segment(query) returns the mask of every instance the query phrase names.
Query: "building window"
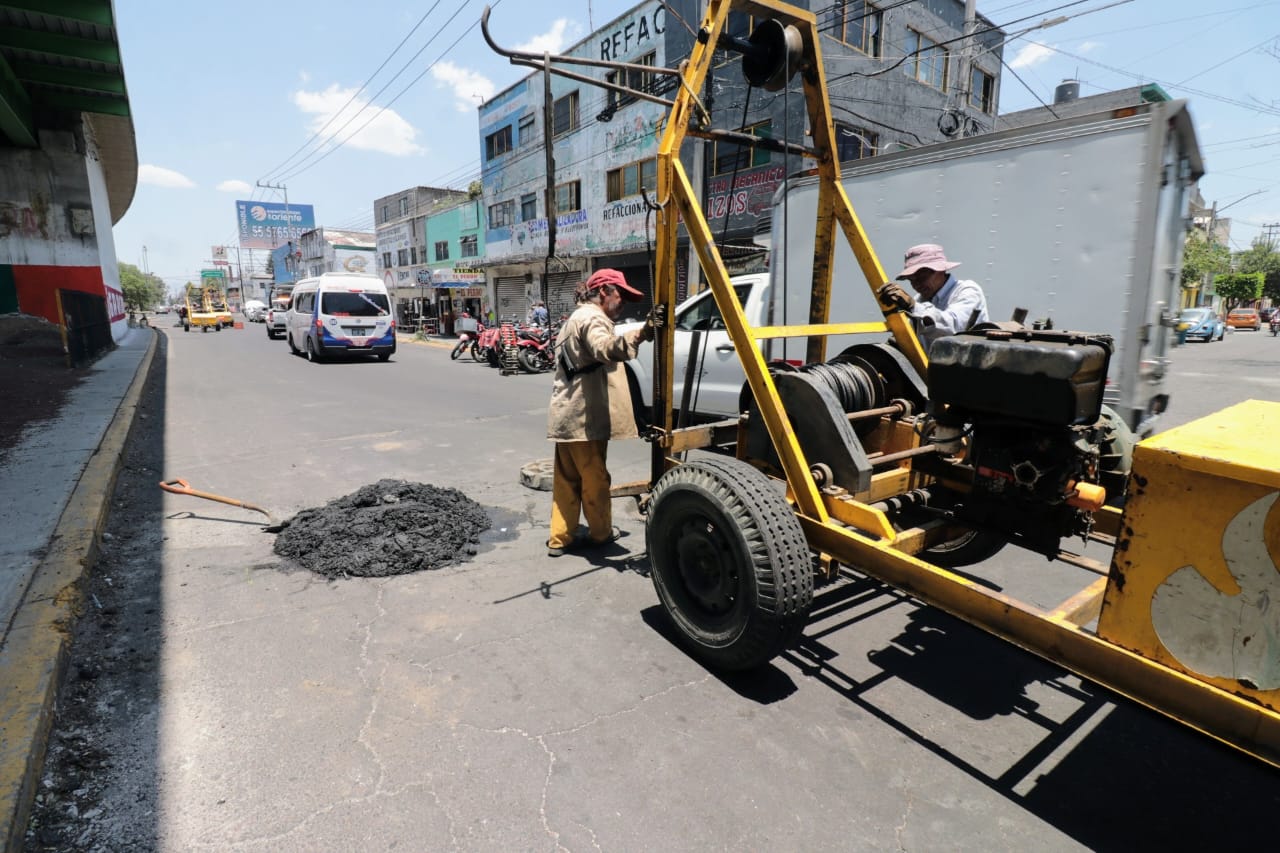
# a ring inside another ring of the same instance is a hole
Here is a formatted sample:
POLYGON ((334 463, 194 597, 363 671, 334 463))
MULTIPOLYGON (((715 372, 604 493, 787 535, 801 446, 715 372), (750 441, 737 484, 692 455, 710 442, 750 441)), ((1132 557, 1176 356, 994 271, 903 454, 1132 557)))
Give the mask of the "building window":
POLYGON ((880 10, 862 0, 836 0, 819 18, 820 30, 831 37, 872 57, 877 57, 881 55, 882 14, 880 10))
POLYGON ((512 127, 508 125, 487 136, 485 142, 486 160, 492 160, 512 150, 512 127))
POLYGON ((389 212, 389 205, 385 204, 381 206, 381 220, 383 224, 388 221, 390 217, 389 212))
POLYGON ((449 259, 449 245, 448 241, 437 241, 434 243, 435 261, 444 261, 449 259))
POLYGON ((478 257, 478 237, 474 235, 460 237, 460 252, 462 258, 471 258, 478 257))
POLYGON ((535 116, 531 113, 520 118, 518 124, 518 134, 517 143, 521 146, 528 145, 535 141, 535 116))
POLYGON ((417 246, 410 246, 410 263, 414 265, 418 264, 418 255, 417 246))
POLYGON ((579 99, 578 92, 574 91, 565 96, 555 100, 553 104, 553 136, 559 136, 571 132, 579 127, 579 99))
POLYGON ((409 209, 409 200, 407 197, 399 200, 400 217, 408 215, 409 209))
POLYGON ((975 66, 971 70, 970 92, 968 96, 969 104, 988 114, 993 113, 994 103, 994 76, 975 66))
POLYGON ((879 145, 879 138, 877 133, 866 129, 836 122, 835 129, 838 159, 843 163, 874 156, 879 145))
POLYGON ((513 224, 514 204, 512 200, 489 206, 489 228, 492 230, 507 227, 513 224))
POLYGON ((399 249, 397 253, 397 266, 408 266, 408 249, 399 249))
MULTIPOLYGON (((717 175, 769 164, 771 158, 768 150, 754 146, 741 146, 735 143, 716 142, 714 150, 713 173, 717 175)), ((742 129, 742 132, 758 138, 772 138, 771 121, 765 121, 742 129)))
MULTIPOLYGON (((652 73, 631 69, 620 71, 611 71, 606 74, 606 81, 612 83, 625 86, 634 90, 650 93, 654 91, 655 77, 652 73)), ((607 105, 609 109, 615 109, 635 101, 633 96, 622 94, 612 90, 606 90, 607 105)), ((636 59, 629 61, 634 64, 652 67, 656 64, 656 52, 650 52, 636 59)))
POLYGON ((555 195, 557 214, 564 213, 581 209, 581 181, 570 181, 555 187, 555 195))
POLYGON ((652 158, 634 163, 608 171, 606 175, 606 185, 607 201, 612 202, 641 192, 641 188, 651 192, 656 190, 656 159, 652 158))
POLYGON ((392 266, 391 253, 392 252, 388 251, 383 253, 382 258, 382 264, 384 269, 390 269, 392 266))
POLYGON ((526 222, 534 220, 537 216, 537 197, 535 193, 530 193, 521 196, 521 220, 526 222))
POLYGON ((905 47, 907 56, 903 66, 906 74, 916 80, 943 91, 947 91, 949 51, 931 39, 914 30, 908 29, 905 47))

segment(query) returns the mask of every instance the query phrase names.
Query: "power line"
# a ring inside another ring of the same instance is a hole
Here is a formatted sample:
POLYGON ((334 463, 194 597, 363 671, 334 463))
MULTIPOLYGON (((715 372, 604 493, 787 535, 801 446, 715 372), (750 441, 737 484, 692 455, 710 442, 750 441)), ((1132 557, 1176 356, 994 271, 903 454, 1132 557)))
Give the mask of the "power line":
MULTIPOLYGON (((342 147, 382 114, 420 80, 445 57, 473 30, 478 26, 478 20, 465 29, 444 51, 387 103, 378 109, 371 117, 345 138, 319 156, 319 147, 284 175, 280 176, 275 180, 284 181, 304 172, 325 159, 332 153, 342 147)), ((465 8, 471 4, 472 0, 463 0, 455 11, 415 56, 420 55, 457 17, 465 8)), ((356 118, 353 116, 329 137, 327 141, 331 142, 356 118)), ((389 85, 391 80, 372 97, 377 98, 389 85)), ((502 0, 497 0, 493 4, 493 9, 500 5, 502 0)))
MULTIPOLYGON (((342 107, 332 115, 326 123, 282 162, 270 170, 259 180, 269 181, 274 173, 282 170, 300 152, 308 146, 328 128, 347 107, 351 105, 359 95, 386 66, 396 54, 420 27, 443 0, 436 0, 393 50, 387 56, 374 72, 368 76, 342 107)), ((393 81, 409 66, 407 62, 388 84, 393 81)), ((422 50, 409 59, 411 63, 422 50)), ((363 106, 355 115, 364 110, 363 106)))

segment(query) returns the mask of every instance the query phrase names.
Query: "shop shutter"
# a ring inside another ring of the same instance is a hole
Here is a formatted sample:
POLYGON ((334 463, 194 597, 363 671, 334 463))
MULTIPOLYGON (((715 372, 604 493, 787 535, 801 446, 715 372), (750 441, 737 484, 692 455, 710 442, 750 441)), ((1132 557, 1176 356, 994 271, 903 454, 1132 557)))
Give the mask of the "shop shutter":
POLYGON ((578 285, 584 280, 582 272, 570 272, 566 273, 549 273, 546 278, 547 305, 549 317, 553 324, 558 324, 561 317, 567 317, 576 307, 575 292, 578 285))
POLYGON ((526 297, 526 279, 524 275, 516 276, 497 277, 495 283, 496 301, 495 312, 498 322, 509 321, 523 322, 528 312, 529 307, 526 297))

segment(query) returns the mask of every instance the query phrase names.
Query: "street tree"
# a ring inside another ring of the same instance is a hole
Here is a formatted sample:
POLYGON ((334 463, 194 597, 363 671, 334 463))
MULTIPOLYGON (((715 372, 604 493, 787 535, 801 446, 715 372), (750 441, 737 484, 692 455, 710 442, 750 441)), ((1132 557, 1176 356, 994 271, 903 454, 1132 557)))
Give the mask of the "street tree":
POLYGON ((1216 293, 1226 301, 1228 308, 1233 308, 1245 302, 1251 302, 1261 298, 1265 276, 1262 272, 1252 273, 1231 273, 1218 275, 1214 279, 1214 286, 1216 293))
POLYGON ((1280 301, 1280 252, 1273 241, 1258 237, 1253 242, 1250 248, 1236 255, 1237 270, 1244 273, 1261 273, 1264 277, 1263 296, 1274 301, 1280 301))
POLYGON ((126 307, 130 311, 145 311, 156 305, 160 300, 164 292, 163 283, 158 277, 144 273, 135 265, 123 262, 118 264, 119 277, 126 307))
POLYGON ((1231 268, 1231 256, 1228 247, 1215 243, 1211 244, 1196 231, 1187 236, 1184 248, 1181 277, 1183 287, 1192 287, 1202 282, 1205 276, 1229 272, 1231 268))

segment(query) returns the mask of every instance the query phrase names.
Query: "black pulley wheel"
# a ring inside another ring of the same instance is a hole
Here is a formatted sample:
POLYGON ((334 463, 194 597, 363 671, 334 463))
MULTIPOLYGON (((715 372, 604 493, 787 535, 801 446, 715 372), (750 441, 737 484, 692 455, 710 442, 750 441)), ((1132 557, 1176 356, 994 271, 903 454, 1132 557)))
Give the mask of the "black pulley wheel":
POLYGON ((813 560, 800 525, 785 497, 763 473, 739 459, 698 459, 670 469, 656 483, 649 504, 646 529, 654 586, 662 603, 692 654, 714 670, 743 670, 763 665, 796 641, 806 623, 813 597, 813 560))
POLYGON ((925 550, 920 555, 921 559, 943 568, 954 568, 978 564, 990 558, 1003 549, 1008 540, 1004 536, 990 531, 970 529, 950 540, 925 550))

